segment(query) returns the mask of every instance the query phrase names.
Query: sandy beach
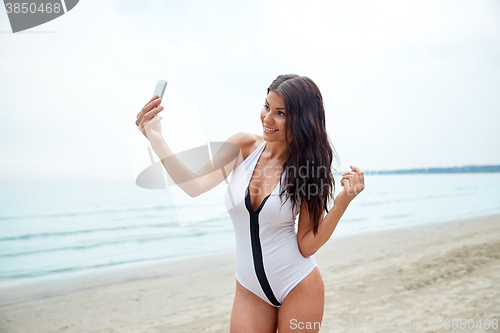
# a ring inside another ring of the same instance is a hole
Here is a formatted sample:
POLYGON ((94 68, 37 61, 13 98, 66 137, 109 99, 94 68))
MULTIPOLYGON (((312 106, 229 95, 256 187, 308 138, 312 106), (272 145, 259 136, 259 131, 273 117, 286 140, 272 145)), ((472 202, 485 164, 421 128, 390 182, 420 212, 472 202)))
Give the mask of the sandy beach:
MULTIPOLYGON (((387 331, 390 323, 394 331, 445 332, 453 331, 482 332, 500 332, 499 328, 478 326, 479 322, 500 320, 500 214, 415 227, 343 236, 334 235, 315 255, 325 283, 326 299, 322 332, 387 331), (464 319, 475 328, 451 329, 453 319, 464 319)), ((60 279, 53 278, 16 285, 3 286, 0 290, 0 333, 37 332, 228 332, 235 287, 234 251, 227 251, 207 255, 181 259, 156 261, 117 268, 99 270, 60 279)))

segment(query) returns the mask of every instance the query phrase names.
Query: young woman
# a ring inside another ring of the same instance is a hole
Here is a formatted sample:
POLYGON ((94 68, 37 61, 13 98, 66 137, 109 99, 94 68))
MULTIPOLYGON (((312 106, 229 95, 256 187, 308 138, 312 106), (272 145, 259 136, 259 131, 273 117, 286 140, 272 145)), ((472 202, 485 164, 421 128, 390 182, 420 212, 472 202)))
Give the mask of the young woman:
POLYGON ((150 142, 173 180, 188 194, 196 196, 212 188, 224 180, 220 172, 213 172, 213 165, 235 166, 223 175, 233 172, 225 196, 225 204, 234 226, 236 241, 236 290, 231 317, 230 332, 295 332, 299 331, 318 332, 323 315, 325 291, 322 278, 313 255, 330 237, 350 202, 364 189, 364 175, 359 168, 351 166, 351 171, 344 174, 340 182, 344 188, 335 198, 333 207, 328 211, 328 203, 334 199, 335 184, 331 169, 334 151, 327 136, 322 96, 316 84, 307 77, 295 75, 279 75, 269 87, 260 116, 263 129, 262 135, 238 133, 228 139, 229 148, 223 149, 199 172, 193 173, 176 158, 163 139, 160 124, 161 116, 151 119, 163 109, 157 96, 153 97, 138 114, 136 124, 150 142), (295 232, 295 220, 298 215, 298 226, 295 232), (236 155, 231 145, 238 148, 236 155))

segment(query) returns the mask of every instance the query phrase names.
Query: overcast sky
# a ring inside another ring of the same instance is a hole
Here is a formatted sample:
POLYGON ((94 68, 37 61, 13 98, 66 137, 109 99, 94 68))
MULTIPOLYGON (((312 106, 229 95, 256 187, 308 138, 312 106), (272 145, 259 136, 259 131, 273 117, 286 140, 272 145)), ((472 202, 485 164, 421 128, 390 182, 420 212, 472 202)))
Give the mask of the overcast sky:
POLYGON ((474 164, 500 164, 500 4, 497 0, 485 1, 181 1, 84 0, 62 17, 24 32, 12 34, 5 9, 0 9, 0 113, 1 149, 0 180, 103 179, 133 179, 138 164, 134 165, 135 148, 146 154, 146 144, 134 124, 135 116, 152 95, 157 80, 164 79, 169 82, 165 95, 162 129, 173 150, 178 151, 210 141, 223 141, 236 132, 263 134, 259 115, 268 85, 280 74, 293 73, 308 76, 316 82, 324 96, 328 134, 339 156, 342 171, 354 164, 365 171, 410 168, 460 166, 474 164))

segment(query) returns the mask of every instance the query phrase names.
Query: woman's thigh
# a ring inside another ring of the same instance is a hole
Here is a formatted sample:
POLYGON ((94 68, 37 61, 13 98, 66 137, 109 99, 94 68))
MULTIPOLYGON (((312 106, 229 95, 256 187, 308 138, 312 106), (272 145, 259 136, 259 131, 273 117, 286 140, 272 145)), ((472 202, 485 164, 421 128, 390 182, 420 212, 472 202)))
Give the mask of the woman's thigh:
POLYGON ((231 316, 230 329, 230 333, 244 333, 249 332, 276 333, 277 327, 277 318, 279 308, 274 307, 263 300, 245 288, 236 280, 236 289, 231 316))
POLYGON ((282 303, 278 315, 278 329, 280 333, 291 332, 318 332, 323 318, 325 292, 323 280, 319 271, 318 267, 315 267, 307 277, 303 279, 300 283, 291 290, 282 303))

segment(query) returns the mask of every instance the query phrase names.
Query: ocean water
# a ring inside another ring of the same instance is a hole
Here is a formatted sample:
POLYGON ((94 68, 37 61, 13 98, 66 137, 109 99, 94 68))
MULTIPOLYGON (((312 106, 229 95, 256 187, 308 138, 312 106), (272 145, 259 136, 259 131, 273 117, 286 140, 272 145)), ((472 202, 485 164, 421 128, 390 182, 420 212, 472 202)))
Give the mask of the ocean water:
MULTIPOLYGON (((192 208, 192 215, 206 222, 181 227, 176 212, 176 207, 168 190, 147 190, 138 187, 131 181, 97 181, 23 184, 17 183, 1 183, 0 188, 0 283, 49 276, 61 276, 68 273, 145 261, 211 252, 234 248, 234 234, 229 216, 226 212, 206 219, 206 212, 217 203, 222 205, 223 198, 211 198, 204 203, 192 208)), ((377 175, 365 175, 366 188, 349 206, 335 231, 336 235, 349 234, 365 231, 407 227, 419 224, 439 223, 451 220, 500 213, 500 173, 472 173, 467 174, 377 175)), ((341 189, 336 176, 336 195, 341 189)))

